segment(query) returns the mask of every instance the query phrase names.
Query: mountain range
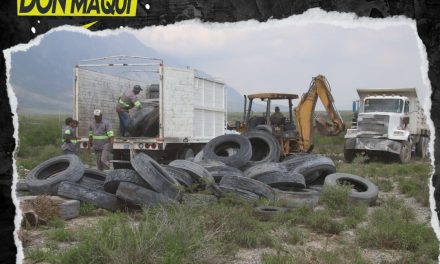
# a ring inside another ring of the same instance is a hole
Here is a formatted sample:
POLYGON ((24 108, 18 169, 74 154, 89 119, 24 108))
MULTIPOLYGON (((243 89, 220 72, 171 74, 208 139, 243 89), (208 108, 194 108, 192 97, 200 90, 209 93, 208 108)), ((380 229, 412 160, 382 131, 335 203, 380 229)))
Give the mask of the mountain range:
MULTIPOLYGON (((171 58, 144 45, 134 36, 128 33, 122 33, 117 35, 101 36, 93 36, 71 31, 55 31, 46 35, 39 44, 31 47, 25 51, 12 52, 11 57, 10 82, 18 101, 18 113, 36 113, 43 114, 64 113, 68 114, 72 113, 74 67, 82 60, 118 55, 123 55, 162 58, 166 66, 185 67, 188 63, 171 58)), ((243 96, 234 88, 225 83, 228 112, 243 112, 243 96)), ((257 106, 256 110, 260 111, 264 109, 257 106)), ((203 68, 198 70, 203 72, 203 68)))

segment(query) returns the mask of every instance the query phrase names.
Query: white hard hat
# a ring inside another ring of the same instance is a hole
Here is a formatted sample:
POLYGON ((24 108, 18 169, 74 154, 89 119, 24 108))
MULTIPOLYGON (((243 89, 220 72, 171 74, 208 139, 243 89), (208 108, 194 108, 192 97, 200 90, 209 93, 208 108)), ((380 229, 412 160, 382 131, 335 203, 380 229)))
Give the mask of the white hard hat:
POLYGON ((94 116, 98 116, 102 115, 102 111, 99 109, 95 109, 93 113, 94 113, 94 116))

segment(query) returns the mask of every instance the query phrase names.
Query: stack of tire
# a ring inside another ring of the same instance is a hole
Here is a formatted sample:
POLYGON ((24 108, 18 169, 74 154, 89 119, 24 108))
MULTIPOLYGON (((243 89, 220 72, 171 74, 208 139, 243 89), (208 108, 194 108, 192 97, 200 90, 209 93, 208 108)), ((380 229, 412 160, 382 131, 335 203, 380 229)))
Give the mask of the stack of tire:
POLYGON ((378 196, 378 187, 366 179, 355 175, 336 173, 335 163, 329 158, 321 155, 304 153, 289 156, 280 162, 280 145, 273 135, 264 130, 254 130, 241 135, 225 135, 212 139, 205 147, 193 160, 207 169, 213 176, 222 191, 244 199, 251 202, 261 198, 279 201, 287 207, 297 207, 305 205, 316 205, 319 200, 320 193, 324 185, 333 185, 343 183, 347 183, 355 186, 351 195, 354 200, 372 204, 378 196))
POLYGON ((142 206, 148 206, 175 201, 180 201, 182 197, 183 188, 175 178, 162 166, 145 154, 141 153, 133 158, 132 165, 135 170, 129 170, 123 169, 113 170, 106 173, 91 169, 86 169, 79 159, 77 155, 63 155, 52 158, 40 164, 28 173, 25 182, 30 193, 38 195, 44 194, 49 195, 56 195, 67 198, 90 203, 102 208, 113 211, 127 207, 132 208, 138 208, 142 206))

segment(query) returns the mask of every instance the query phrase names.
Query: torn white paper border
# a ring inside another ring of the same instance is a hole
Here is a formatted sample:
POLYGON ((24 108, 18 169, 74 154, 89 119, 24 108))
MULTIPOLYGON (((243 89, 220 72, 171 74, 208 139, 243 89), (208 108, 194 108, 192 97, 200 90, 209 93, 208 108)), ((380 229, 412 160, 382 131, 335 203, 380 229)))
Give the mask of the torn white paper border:
MULTIPOLYGON (((162 26, 153 26, 145 28, 151 30, 175 27, 183 27, 194 26, 206 31, 230 28, 241 28, 245 30, 268 29, 289 25, 291 24, 297 26, 313 24, 324 24, 353 29, 359 28, 378 29, 382 29, 395 26, 409 26, 413 31, 417 41, 421 60, 421 65, 420 72, 422 76, 425 88, 427 87, 426 95, 430 95, 431 91, 431 87, 428 75, 428 63, 426 49, 417 33, 416 21, 403 16, 389 17, 382 19, 374 19, 366 17, 358 17, 353 13, 326 12, 318 8, 313 8, 300 15, 294 15, 288 18, 279 20, 269 20, 266 22, 260 22, 253 20, 230 23, 203 23, 197 20, 185 21, 170 25, 162 26)), ((103 36, 116 35, 122 32, 128 32, 136 35, 144 30, 142 29, 138 30, 124 27, 119 29, 93 32, 80 27, 66 26, 56 28, 52 29, 43 35, 40 35, 26 44, 21 44, 7 49, 3 51, 6 62, 7 89, 13 115, 13 124, 15 128, 14 136, 16 143, 17 149, 19 145, 18 134, 17 99, 10 83, 11 54, 20 51, 25 51, 31 47, 39 44, 45 35, 58 31, 69 31, 96 36, 103 36)), ((12 196, 16 209, 14 238, 17 246, 17 263, 22 263, 24 257, 22 244, 18 237, 18 231, 22 219, 21 212, 15 190, 15 188, 18 177, 15 158, 13 160, 13 179, 12 196)), ((434 211, 435 205, 433 194, 434 189, 431 184, 432 174, 429 184, 430 194, 431 224, 438 238, 440 237, 439 222, 434 211)), ((430 144, 431 163, 434 168, 434 145, 435 131, 432 120, 428 117, 428 123, 432 134, 430 144)), ((431 102, 429 96, 425 96, 425 99, 423 103, 425 114, 430 117, 431 102)), ((14 149, 14 158, 16 153, 14 149)))

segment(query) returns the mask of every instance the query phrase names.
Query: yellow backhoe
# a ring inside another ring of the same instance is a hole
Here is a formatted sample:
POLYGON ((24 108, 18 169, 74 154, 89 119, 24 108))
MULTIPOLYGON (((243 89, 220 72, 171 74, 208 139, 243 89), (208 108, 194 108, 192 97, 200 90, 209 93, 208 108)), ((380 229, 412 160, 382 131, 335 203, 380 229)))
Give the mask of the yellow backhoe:
POLYGON ((324 135, 331 136, 337 135, 343 131, 345 126, 341 117, 335 106, 329 83, 323 75, 319 75, 314 77, 307 92, 303 94, 298 105, 293 109, 293 105, 292 100, 299 98, 297 94, 273 93, 261 93, 244 96, 245 98, 243 121, 238 126, 237 130, 242 133, 255 129, 265 130, 272 133, 278 140, 281 146, 281 156, 287 156, 294 153, 301 152, 310 152, 313 148, 313 135, 314 121, 319 132, 324 135), (274 114, 271 115, 271 103, 277 100, 287 100, 288 106, 288 118, 284 117, 280 120, 274 121, 274 114), (319 97, 326 110, 332 122, 328 122, 321 118, 315 118, 315 108, 318 97, 319 97), (266 111, 261 115, 254 115, 253 110, 253 102, 256 98, 266 103, 266 111), (247 101, 249 103, 247 108, 247 101))

